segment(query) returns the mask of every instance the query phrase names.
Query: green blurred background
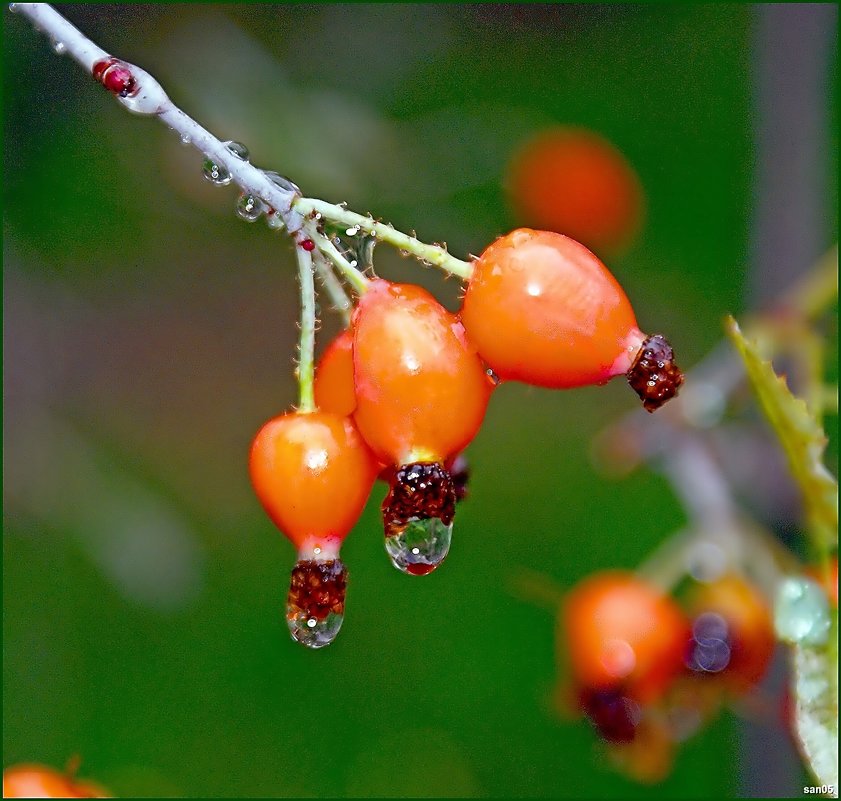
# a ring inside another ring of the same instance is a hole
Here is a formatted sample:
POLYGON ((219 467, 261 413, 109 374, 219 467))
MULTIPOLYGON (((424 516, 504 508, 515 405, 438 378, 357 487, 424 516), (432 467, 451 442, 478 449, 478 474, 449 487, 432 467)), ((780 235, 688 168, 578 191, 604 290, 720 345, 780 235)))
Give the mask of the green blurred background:
MULTIPOLYGON (((352 577, 342 636, 326 651, 310 653, 290 642, 281 613, 294 552, 261 511, 248 484, 245 454, 260 424, 292 404, 297 302, 292 251, 283 235, 234 217, 235 192, 202 182, 199 155, 154 120, 130 115, 21 19, 4 10, 5 521, 3 765, 32 760, 62 766, 73 753, 83 756, 83 772, 120 795, 271 796, 719 797, 795 793, 804 781, 789 749, 775 759, 786 768, 773 793, 761 783, 763 756, 744 744, 744 725, 727 714, 681 747, 673 773, 661 786, 641 788, 612 771, 588 726, 558 718, 551 699, 557 680, 552 613, 520 599, 511 584, 518 569, 530 567, 566 588, 598 568, 634 566, 685 521, 663 478, 644 471, 614 483, 595 472, 588 453, 593 435, 636 403, 623 382, 563 394, 506 384, 494 395, 483 430, 471 447, 472 496, 460 510, 451 553, 443 569, 420 581, 396 573, 384 555, 378 518, 380 485, 343 552, 352 577)), ((764 9, 746 5, 266 5, 70 5, 57 7, 104 48, 153 72, 175 101, 220 137, 245 142, 257 164, 290 176, 309 194, 366 210, 465 256, 517 224, 502 189, 506 164, 522 139, 551 124, 577 124, 599 131, 627 155, 646 188, 647 223, 633 249, 610 261, 645 329, 666 331, 687 368, 720 339, 723 314, 743 312, 766 285, 783 285, 834 241, 837 191, 819 180, 803 258, 757 263, 756 220, 762 201, 763 53, 764 9)), ((829 140, 804 125, 802 146, 825 177, 836 173, 835 21, 804 32, 831 67, 814 91, 829 140)), ((381 276, 424 283, 454 308, 458 286, 380 247, 375 260, 381 276)), ((779 749, 783 738, 772 703, 759 724, 779 749)), ((320 343, 325 345, 338 322, 326 316, 320 343)))

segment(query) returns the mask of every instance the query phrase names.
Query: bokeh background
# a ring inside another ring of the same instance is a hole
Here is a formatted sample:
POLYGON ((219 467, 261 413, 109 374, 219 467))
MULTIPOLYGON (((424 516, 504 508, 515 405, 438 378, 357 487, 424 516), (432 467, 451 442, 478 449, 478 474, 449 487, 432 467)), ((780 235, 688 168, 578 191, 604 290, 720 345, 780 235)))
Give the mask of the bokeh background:
MULTIPOLYGON (((4 476, 3 761, 63 765, 73 753, 83 757, 83 772, 121 795, 275 796, 718 797, 798 794, 806 781, 771 703, 747 723, 727 713, 681 748, 672 776, 659 786, 642 788, 612 771, 587 725, 558 718, 551 699, 558 682, 552 613, 517 596, 511 577, 525 567, 546 574, 563 589, 598 568, 635 566, 686 517, 661 476, 644 471, 614 482, 596 472, 589 457, 592 437, 637 401, 622 382, 563 394, 506 384, 494 396, 484 428, 470 449, 473 494, 459 513, 452 551, 443 569, 419 581, 400 575, 386 563, 378 520, 379 486, 343 552, 353 577, 343 633, 327 651, 310 653, 290 642, 281 616, 294 550, 273 528, 253 497, 245 471, 249 441, 262 422, 293 404, 297 301, 292 251, 283 235, 234 216, 235 191, 202 182, 199 155, 153 119, 131 116, 21 18, 4 9, 4 476)), ((631 298, 643 329, 667 331, 685 368, 695 364, 721 337, 721 319, 769 299, 820 256, 837 237, 837 8, 833 5, 264 5, 59 5, 59 9, 104 48, 155 73, 174 100, 222 138, 246 142, 256 163, 289 176, 311 195, 349 203, 465 256, 518 224, 504 192, 506 166, 523 139, 548 126, 571 123, 598 131, 623 152, 641 177, 646 199, 646 225, 633 246, 609 262, 631 298)), ((375 259, 381 276, 423 283, 454 309, 458 286, 380 246, 375 259)), ((325 314, 321 346, 339 324, 325 314)))

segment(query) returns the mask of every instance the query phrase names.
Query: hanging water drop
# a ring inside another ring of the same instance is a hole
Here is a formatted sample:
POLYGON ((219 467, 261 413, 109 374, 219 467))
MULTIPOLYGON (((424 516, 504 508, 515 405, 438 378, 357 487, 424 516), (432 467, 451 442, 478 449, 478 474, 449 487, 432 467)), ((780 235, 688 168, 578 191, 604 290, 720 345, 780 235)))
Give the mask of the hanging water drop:
POLYGON ((224 143, 227 150, 233 154, 236 157, 243 161, 248 161, 250 154, 246 146, 242 143, 231 140, 224 143))
POLYGON ((286 617, 288 628, 293 639, 309 648, 318 649, 330 644, 336 637, 343 623, 347 578, 347 570, 339 559, 320 560, 302 559, 297 562, 292 572, 286 607, 286 617))
POLYGON ((493 387, 498 386, 501 382, 500 378, 495 372, 492 368, 488 367, 485 372, 489 382, 493 387))
POLYGON ((192 144, 192 139, 190 135, 185 133, 180 136, 180 140, 183 145, 188 146, 192 144))
POLYGON ((359 233, 360 229, 360 225, 355 225, 346 229, 345 233, 349 236, 353 236, 359 233))
POLYGON ((253 195, 248 193, 244 193, 240 195, 235 208, 237 215, 242 219, 248 222, 254 222, 265 213, 267 208, 261 200, 253 195))
POLYGON ((402 572, 414 575, 426 575, 439 566, 447 556, 451 542, 456 500, 455 486, 449 473, 439 463, 412 463, 398 468, 391 479, 390 488, 382 506, 386 551, 393 565, 402 572))
POLYGON ((222 165, 217 164, 212 160, 208 159, 203 162, 202 171, 204 178, 217 186, 223 186, 229 184, 232 179, 230 172, 222 165))
POLYGON ((451 542, 453 525, 445 523, 438 517, 410 520, 400 533, 385 537, 385 549, 394 567, 404 573, 412 575, 425 575, 433 571, 441 564, 448 554, 451 542))
POLYGON ((275 212, 266 215, 266 222, 269 228, 273 230, 282 230, 285 228, 285 224, 280 215, 275 212))
POLYGON ((58 55, 62 55, 66 52, 67 48, 64 42, 57 40, 53 40, 51 44, 54 52, 58 55))
POLYGON ((822 645, 827 641, 831 625, 831 618, 827 598, 818 584, 804 577, 784 579, 778 590, 775 607, 775 629, 781 640, 802 645, 822 645))

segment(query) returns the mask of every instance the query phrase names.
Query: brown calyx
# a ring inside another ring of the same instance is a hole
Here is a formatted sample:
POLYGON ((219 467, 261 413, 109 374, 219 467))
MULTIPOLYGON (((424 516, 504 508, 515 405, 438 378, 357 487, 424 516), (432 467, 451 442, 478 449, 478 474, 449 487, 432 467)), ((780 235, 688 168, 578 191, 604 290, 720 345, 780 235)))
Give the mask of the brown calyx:
POLYGON ((447 526, 451 523, 455 514, 456 490, 451 474, 438 463, 412 463, 399 467, 394 473, 388 493, 382 504, 385 536, 394 536, 402 533, 408 523, 414 520, 438 518, 447 526))
POLYGON ((628 382, 642 400, 645 409, 650 412, 654 412, 675 395, 684 381, 684 376, 675 363, 673 349, 661 334, 649 336, 643 343, 631 367, 626 374, 628 382))
POLYGON ((307 617, 323 620, 331 613, 342 615, 344 610, 347 580, 347 569, 339 558, 329 560, 299 560, 292 571, 289 592, 287 599, 287 616, 291 618, 302 614, 307 617))

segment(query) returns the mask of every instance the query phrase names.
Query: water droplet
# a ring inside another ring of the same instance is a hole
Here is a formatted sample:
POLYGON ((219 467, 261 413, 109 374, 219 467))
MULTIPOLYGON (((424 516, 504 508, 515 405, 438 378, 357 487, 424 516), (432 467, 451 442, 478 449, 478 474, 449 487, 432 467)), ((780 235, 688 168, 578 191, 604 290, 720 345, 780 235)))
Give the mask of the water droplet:
POLYGON ((183 145, 188 146, 192 144, 192 139, 190 135, 185 133, 180 136, 180 140, 183 145))
POLYGON ((276 213, 266 214, 266 222, 269 228, 273 230, 283 230, 285 226, 283 219, 276 213))
POLYGON ((302 613, 291 616, 287 616, 287 624, 291 635, 294 640, 311 649, 319 649, 333 643, 340 630, 345 616, 331 613, 322 619, 307 616, 302 613))
POLYGON ((246 146, 242 143, 231 140, 224 143, 226 148, 230 152, 236 157, 243 161, 248 161, 250 155, 246 146))
POLYGON ((343 623, 347 576, 347 571, 340 559, 320 560, 298 560, 292 572, 286 608, 287 625, 293 639, 309 648, 318 649, 329 645, 336 637, 343 623))
POLYGON ((347 228, 345 233, 349 236, 353 236, 359 233, 360 229, 360 225, 354 225, 354 226, 347 228))
POLYGON ((827 641, 831 625, 831 621, 827 598, 818 584, 804 577, 784 579, 778 591, 775 608, 775 628, 778 635, 784 641, 806 645, 822 645, 827 641))
POLYGON ((205 179, 218 186, 223 186, 229 184, 232 179, 231 175, 227 169, 222 165, 220 165, 209 159, 203 162, 202 172, 205 179))
POLYGON ((236 212, 239 217, 248 222, 254 222, 266 212, 266 205, 258 198, 248 193, 242 193, 239 198, 236 205, 236 212))
POLYGON ((402 532, 385 537, 385 547, 392 564, 402 572, 413 575, 426 575, 438 567, 448 554, 451 542, 453 525, 444 523, 440 518, 432 518, 409 520, 402 532))
POLYGON ((16 3, 11 3, 10 5, 9 3, 9 8, 10 12, 15 13, 19 12, 18 11, 18 4, 16 3))
POLYGON ((66 51, 66 46, 63 41, 53 40, 52 43, 52 48, 57 55, 63 55, 66 51))
POLYGON ((497 386, 501 383, 501 379, 495 372, 492 368, 486 368, 486 375, 488 380, 492 386, 497 386))
MULTIPOLYGON (((285 191, 300 194, 300 188, 293 182, 276 172, 264 171, 265 176, 273 183, 285 191)), ((318 214, 317 218, 321 216, 318 214)))

